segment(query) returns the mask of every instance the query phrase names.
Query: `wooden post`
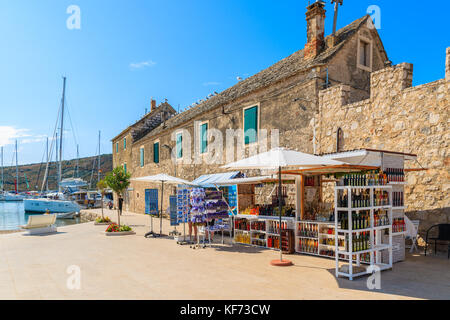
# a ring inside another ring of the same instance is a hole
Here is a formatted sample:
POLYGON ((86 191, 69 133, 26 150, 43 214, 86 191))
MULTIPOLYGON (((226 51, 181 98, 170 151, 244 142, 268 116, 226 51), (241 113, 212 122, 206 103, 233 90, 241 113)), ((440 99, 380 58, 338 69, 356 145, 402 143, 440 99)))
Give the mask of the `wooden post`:
POLYGON ((304 202, 305 196, 305 180, 303 175, 301 175, 301 189, 300 193, 301 197, 300 206, 300 214, 301 220, 304 220, 305 208, 304 202))

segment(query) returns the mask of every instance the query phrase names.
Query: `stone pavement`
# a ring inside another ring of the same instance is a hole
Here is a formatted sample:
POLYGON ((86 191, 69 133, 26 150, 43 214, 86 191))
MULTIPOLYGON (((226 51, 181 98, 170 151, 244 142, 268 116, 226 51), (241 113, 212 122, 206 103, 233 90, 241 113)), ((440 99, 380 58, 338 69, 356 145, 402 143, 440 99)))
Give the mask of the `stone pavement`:
MULTIPOLYGON (((186 246, 179 246, 171 239, 146 239, 142 236, 148 231, 149 217, 125 212, 121 222, 135 227, 137 236, 107 237, 102 233, 106 227, 89 223, 58 228, 58 234, 45 236, 27 236, 22 233, 0 235, 0 299, 238 299, 444 299, 450 299, 450 261, 442 257, 425 257, 421 255, 408 255, 406 262, 394 265, 394 271, 382 272, 382 291, 371 291, 366 288, 366 277, 352 281, 334 278, 334 260, 298 255, 288 256, 296 265, 288 268, 271 267, 268 263, 279 256, 277 252, 249 247, 214 244, 211 248, 193 250, 186 246), (69 266, 79 266, 81 274, 81 288, 77 290, 68 289, 67 282, 70 276, 67 272, 69 266)), ((163 226, 165 233, 173 229, 165 219, 163 226)), ((117 213, 110 211, 104 212, 115 219, 117 213)), ((155 230, 159 230, 159 221, 154 219, 155 230)))

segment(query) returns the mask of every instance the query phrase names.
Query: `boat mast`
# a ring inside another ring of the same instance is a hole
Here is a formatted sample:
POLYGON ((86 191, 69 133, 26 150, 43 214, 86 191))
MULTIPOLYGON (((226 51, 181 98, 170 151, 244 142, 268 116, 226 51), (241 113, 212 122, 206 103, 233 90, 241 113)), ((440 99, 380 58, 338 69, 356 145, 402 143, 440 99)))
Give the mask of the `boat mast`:
POLYGON ((59 159, 58 178, 58 182, 59 190, 61 193, 62 189, 61 187, 62 173, 62 155, 63 149, 62 145, 63 141, 64 119, 65 98, 66 78, 67 77, 63 77, 63 91, 62 95, 61 116, 60 137, 59 150, 59 159))
POLYGON ((46 190, 48 193, 48 173, 49 157, 49 149, 48 138, 47 136, 46 143, 46 167, 45 180, 44 180, 46 184, 46 190))
POLYGON ((49 149, 48 138, 47 136, 46 143, 46 167, 44 177, 42 183, 41 189, 41 193, 43 192, 44 188, 45 185, 47 193, 48 191, 48 183, 49 165, 49 149))
POLYGON ((100 182, 101 174, 101 163, 100 165, 101 157, 101 149, 99 148, 101 148, 100 144, 101 145, 100 141, 101 139, 101 131, 99 131, 99 139, 98 144, 99 142, 98 149, 99 147, 98 162, 98 182, 100 182))
MULTIPOLYGON (((59 148, 58 143, 58 132, 56 132, 55 137, 55 171, 57 171, 56 174, 57 178, 56 176, 57 181, 59 179, 58 162, 59 164, 58 152, 59 148)), ((56 182, 57 186, 57 187, 59 191, 59 183, 58 181, 56 182)))
POLYGON ((75 178, 79 178, 79 146, 77 143, 77 154, 76 165, 75 178))
POLYGON ((17 148, 18 150, 17 145, 17 139, 15 142, 15 151, 16 155, 15 153, 16 163, 16 183, 15 190, 17 195, 18 192, 18 190, 19 186, 18 188, 19 183, 18 174, 18 157, 17 148))

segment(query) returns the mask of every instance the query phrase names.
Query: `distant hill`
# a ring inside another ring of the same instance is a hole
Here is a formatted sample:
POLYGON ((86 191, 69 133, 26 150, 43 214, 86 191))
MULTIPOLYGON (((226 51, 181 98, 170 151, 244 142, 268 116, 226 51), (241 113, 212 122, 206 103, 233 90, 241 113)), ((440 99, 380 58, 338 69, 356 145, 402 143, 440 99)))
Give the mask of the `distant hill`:
MULTIPOLYGON (((42 181, 45 174, 46 163, 39 164, 34 164, 19 166, 19 191, 36 190, 40 190, 42 186, 42 181), (26 180, 28 181, 29 189, 27 187, 26 180)), ((95 187, 97 180, 97 157, 79 158, 79 177, 89 183, 93 172, 93 187, 95 187), (95 169, 93 170, 94 160, 95 162, 95 169)), ((4 178, 5 190, 14 190, 14 183, 16 172, 15 166, 13 167, 4 167, 4 178)), ((63 179, 75 177, 74 176, 76 165, 76 160, 62 161, 62 171, 63 179)), ((58 167, 57 163, 53 162, 49 164, 49 189, 53 190, 57 189, 57 183, 58 167)), ((101 156, 101 179, 109 172, 112 171, 112 154, 106 154, 101 156)))

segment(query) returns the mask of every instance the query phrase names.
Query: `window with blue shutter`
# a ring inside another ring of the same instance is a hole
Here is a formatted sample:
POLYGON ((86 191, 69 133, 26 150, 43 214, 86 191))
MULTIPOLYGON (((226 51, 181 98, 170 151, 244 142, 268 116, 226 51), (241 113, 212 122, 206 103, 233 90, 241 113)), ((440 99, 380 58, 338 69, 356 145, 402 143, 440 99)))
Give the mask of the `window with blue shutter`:
POLYGON ((123 166, 124 172, 126 175, 127 171, 127 166, 126 162, 123 166))
POLYGON ((116 153, 119 153, 119 143, 116 143, 116 153))
POLYGON ((177 133, 176 140, 176 145, 177 159, 181 159, 183 156, 183 151, 182 144, 183 140, 182 137, 182 133, 178 134, 177 133))
POLYGON ((126 150, 127 143, 126 142, 126 138, 124 138, 123 142, 124 146, 124 150, 126 150))
POLYGON ((201 140, 200 149, 200 153, 202 154, 207 153, 208 147, 208 123, 205 123, 200 126, 200 142, 201 140))
POLYGON ((140 151, 140 166, 143 167, 144 167, 144 163, 145 165, 144 160, 145 162, 144 154, 145 156, 144 152, 144 148, 141 148, 140 151))
POLYGON ((154 143, 153 147, 154 163, 158 164, 160 162, 159 151, 160 147, 159 146, 159 142, 155 142, 157 143, 154 143))
POLYGON ((245 145, 256 143, 258 140, 258 106, 256 106, 244 110, 244 137, 245 145))

